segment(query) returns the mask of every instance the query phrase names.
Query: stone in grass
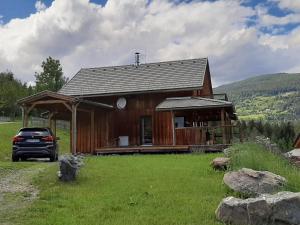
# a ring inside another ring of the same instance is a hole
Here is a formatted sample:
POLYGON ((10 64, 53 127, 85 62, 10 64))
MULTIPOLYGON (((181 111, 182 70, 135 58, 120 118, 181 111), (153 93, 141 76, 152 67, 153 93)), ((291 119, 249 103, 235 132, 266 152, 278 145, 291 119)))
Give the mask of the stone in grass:
POLYGON ((59 158, 59 164, 60 170, 58 173, 58 175, 59 179, 65 182, 74 181, 78 172, 79 168, 83 165, 83 161, 82 163, 83 158, 82 156, 64 155, 59 158))
POLYGON ((290 161, 290 162, 299 167, 300 165, 300 149, 295 149, 293 150, 288 152, 283 155, 290 161))
POLYGON ((216 211, 216 215, 217 219, 227 224, 238 225, 295 225, 300 224, 300 193, 284 192, 280 192, 273 195, 262 195, 256 198, 242 199, 237 198, 233 197, 228 197, 222 200, 218 207, 216 211))
POLYGON ((244 194, 248 196, 257 196, 261 194, 272 194, 281 190, 286 184, 286 179, 283 177, 267 171, 256 171, 251 169, 245 168, 239 169, 241 170, 226 173, 223 179, 224 183, 231 189, 239 193, 244 194))
POLYGON ((215 158, 211 163, 211 166, 216 170, 220 170, 224 171, 228 169, 226 168, 228 168, 230 159, 226 157, 217 157, 219 158, 215 158))

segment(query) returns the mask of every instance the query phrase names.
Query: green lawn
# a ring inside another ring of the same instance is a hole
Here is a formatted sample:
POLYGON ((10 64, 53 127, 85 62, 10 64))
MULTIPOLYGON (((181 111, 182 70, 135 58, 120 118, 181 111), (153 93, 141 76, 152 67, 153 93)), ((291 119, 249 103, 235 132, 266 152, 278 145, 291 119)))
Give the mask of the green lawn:
MULTIPOLYGON (((81 170, 76 182, 69 184, 64 184, 58 181, 56 174, 58 167, 57 163, 22 162, 10 163, 11 140, 20 127, 20 122, 11 124, 0 124, 0 134, 2 141, 0 145, 0 165, 1 171, 10 170, 19 170, 23 168, 44 168, 44 170, 33 178, 32 183, 38 187, 40 191, 39 198, 24 208, 9 213, 9 216, 3 217, 0 210, 1 223, 9 222, 15 224, 100 224, 206 224, 210 225, 219 224, 215 219, 214 212, 219 202, 226 194, 226 190, 222 183, 223 172, 214 172, 209 166, 210 162, 217 155, 144 155, 89 157, 85 158, 85 165, 81 170)), ((69 152, 68 133, 59 131, 61 152, 69 152)))
MULTIPOLYGON (((10 158, 11 137, 18 129, 18 124, 0 125, 1 145, 0 177, 6 175, 5 171, 12 170, 17 171, 25 168, 34 169, 38 168, 43 170, 30 178, 32 183, 40 190, 39 197, 30 204, 24 204, 25 206, 8 213, 0 209, 0 223, 38 225, 74 225, 85 225, 94 224, 117 225, 121 224, 136 225, 182 224, 216 225, 221 223, 217 222, 214 213, 219 203, 223 198, 233 194, 222 184, 223 172, 214 171, 209 165, 212 159, 222 154, 140 155, 118 156, 89 156, 85 158, 85 165, 80 171, 77 181, 72 183, 62 183, 58 181, 56 173, 58 169, 58 163, 25 162, 11 163, 10 158)), ((258 145, 250 143, 233 146, 232 169, 238 169, 244 167, 274 172, 284 176, 289 180, 287 190, 300 191, 300 186, 299 182, 300 176, 299 170, 290 165, 279 157, 264 150, 258 145)), ((69 146, 66 133, 60 132, 58 136, 62 137, 61 145, 66 152, 69 146)), ((10 194, 9 198, 16 202, 24 200, 27 194, 21 193, 24 197, 13 198, 10 194)))
POLYGON ((15 221, 24 224, 77 224, 110 224, 114 225, 129 224, 204 224, 210 225, 219 224, 215 219, 214 212, 221 199, 225 196, 226 192, 222 182, 223 173, 213 171, 208 164, 216 155, 140 155, 138 156, 123 156, 89 157, 85 160, 86 165, 81 171, 77 182, 69 184, 63 184, 57 181, 56 173, 57 167, 53 166, 34 180, 41 190, 40 198, 20 216, 15 221))

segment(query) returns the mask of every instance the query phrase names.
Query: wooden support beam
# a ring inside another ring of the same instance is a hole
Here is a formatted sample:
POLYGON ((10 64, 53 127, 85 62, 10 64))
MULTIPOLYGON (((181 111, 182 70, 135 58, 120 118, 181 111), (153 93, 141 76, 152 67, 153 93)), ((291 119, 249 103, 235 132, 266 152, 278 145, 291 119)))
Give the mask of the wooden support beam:
POLYGON ((175 127, 175 120, 174 113, 175 112, 171 111, 172 125, 172 134, 173 146, 177 145, 176 144, 176 140, 175 127))
POLYGON ((91 111, 91 152, 95 152, 95 112, 93 111, 91 111))
POLYGON ((77 108, 77 111, 88 112, 86 113, 90 113, 94 110, 83 109, 81 108, 77 108))
POLYGON ((225 120, 225 111, 223 107, 221 110, 221 122, 222 132, 223 144, 227 144, 226 135, 225 120))
POLYGON ((72 154, 76 154, 77 146, 77 109, 78 103, 74 104, 76 105, 72 105, 72 154))
POLYGON ((23 109, 23 127, 28 127, 29 123, 29 113, 27 107, 22 107, 23 109))
POLYGON ((57 135, 56 128, 56 117, 54 114, 53 125, 53 130, 55 137, 57 136, 56 133, 57 135))
POLYGON ((62 102, 62 104, 64 104, 67 109, 72 112, 72 110, 71 106, 66 103, 67 102, 62 102))
POLYGON ((33 103, 27 110, 28 115, 36 105, 36 103, 33 103))
POLYGON ((62 104, 66 103, 66 101, 60 100, 46 100, 42 101, 37 101, 33 103, 33 105, 37 105, 50 104, 62 104))
POLYGON ((54 113, 52 112, 50 112, 48 118, 48 126, 52 131, 52 119, 54 115, 54 113))

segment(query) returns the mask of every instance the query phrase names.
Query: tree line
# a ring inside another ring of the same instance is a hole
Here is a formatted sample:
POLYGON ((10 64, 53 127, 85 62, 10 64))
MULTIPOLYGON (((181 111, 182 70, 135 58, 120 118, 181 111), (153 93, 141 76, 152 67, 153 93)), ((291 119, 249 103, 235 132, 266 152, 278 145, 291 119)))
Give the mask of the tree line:
POLYGON ((11 119, 21 116, 21 112, 20 108, 17 104, 17 100, 36 93, 46 90, 57 92, 68 80, 63 74, 62 65, 61 67, 60 61, 49 56, 41 65, 42 71, 40 72, 35 72, 35 86, 28 85, 26 82, 23 82, 14 76, 13 72, 9 71, 0 72, 0 116, 6 116, 11 117, 11 119))
POLYGON ((295 129, 295 125, 291 122, 285 122, 273 123, 258 121, 251 120, 249 121, 242 121, 241 120, 240 125, 244 133, 244 136, 249 139, 253 139, 257 136, 264 136, 270 138, 273 143, 276 143, 281 150, 282 152, 286 152, 292 149, 293 149, 293 145, 296 135, 295 129))

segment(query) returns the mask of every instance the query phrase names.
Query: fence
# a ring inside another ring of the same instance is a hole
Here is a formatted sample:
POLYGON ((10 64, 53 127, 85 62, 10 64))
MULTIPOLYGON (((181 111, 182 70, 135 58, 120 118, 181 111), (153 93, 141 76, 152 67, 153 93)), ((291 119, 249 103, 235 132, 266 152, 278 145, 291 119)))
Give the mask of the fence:
POLYGON ((6 116, 0 116, 0 122, 7 122, 11 121, 11 118, 6 116))
MULTIPOLYGON (((37 117, 31 117, 30 120, 30 126, 33 127, 46 127, 50 126, 48 124, 48 119, 41 118, 37 117)), ((57 120, 56 123, 56 127, 57 129, 66 130, 66 131, 70 129, 70 122, 68 121, 61 120, 57 120)))

